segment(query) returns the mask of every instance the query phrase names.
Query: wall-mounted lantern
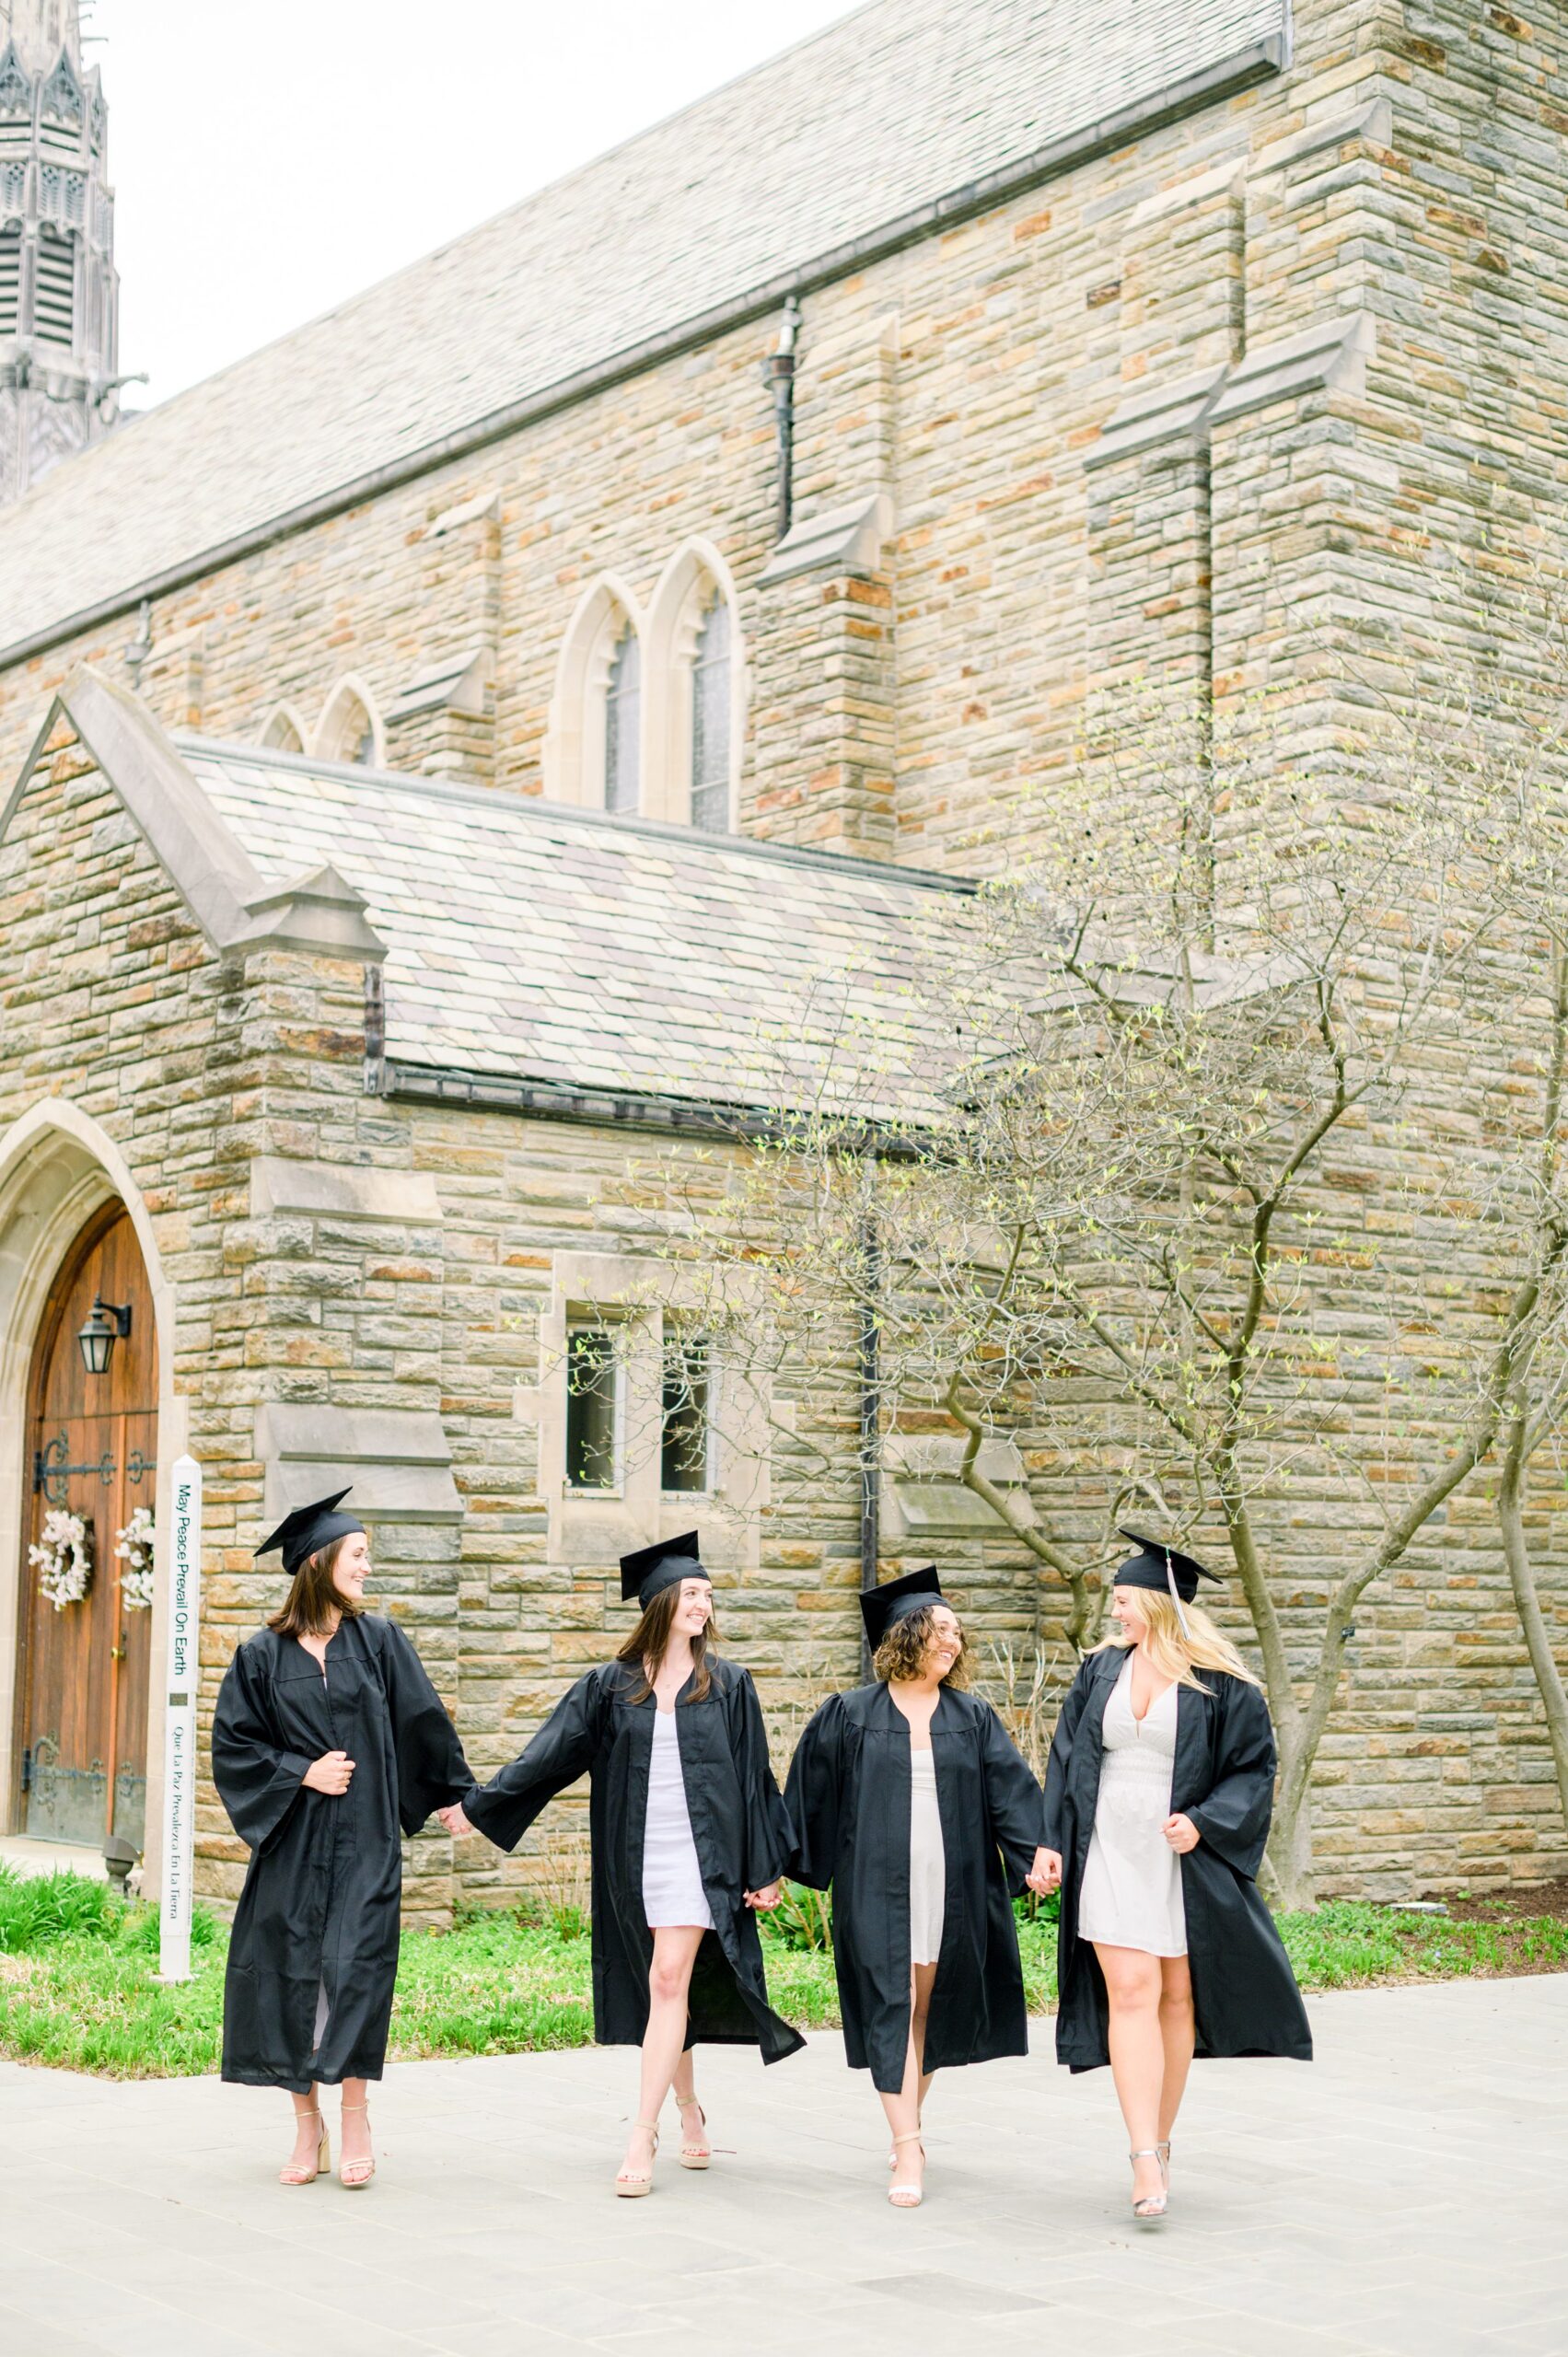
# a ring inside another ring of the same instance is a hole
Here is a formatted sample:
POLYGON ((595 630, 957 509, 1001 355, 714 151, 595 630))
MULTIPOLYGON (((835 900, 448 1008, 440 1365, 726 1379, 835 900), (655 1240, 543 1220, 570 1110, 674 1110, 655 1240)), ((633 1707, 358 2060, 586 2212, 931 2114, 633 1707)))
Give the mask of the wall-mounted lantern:
POLYGON ((86 1369, 89 1376, 101 1376, 107 1372, 117 1339, 129 1339, 132 1326, 132 1306, 108 1304, 95 1296, 89 1316, 78 1332, 77 1339, 86 1369))

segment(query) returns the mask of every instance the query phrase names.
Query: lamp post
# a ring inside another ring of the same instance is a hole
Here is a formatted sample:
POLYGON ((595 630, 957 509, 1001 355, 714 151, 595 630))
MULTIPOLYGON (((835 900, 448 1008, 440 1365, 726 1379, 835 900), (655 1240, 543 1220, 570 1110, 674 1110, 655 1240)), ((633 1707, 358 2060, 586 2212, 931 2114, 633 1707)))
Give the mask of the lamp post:
POLYGON ((129 1338, 132 1326, 132 1306, 107 1304, 95 1295, 89 1315, 78 1332, 77 1339, 87 1373, 92 1376, 101 1376, 108 1371, 116 1341, 129 1338))

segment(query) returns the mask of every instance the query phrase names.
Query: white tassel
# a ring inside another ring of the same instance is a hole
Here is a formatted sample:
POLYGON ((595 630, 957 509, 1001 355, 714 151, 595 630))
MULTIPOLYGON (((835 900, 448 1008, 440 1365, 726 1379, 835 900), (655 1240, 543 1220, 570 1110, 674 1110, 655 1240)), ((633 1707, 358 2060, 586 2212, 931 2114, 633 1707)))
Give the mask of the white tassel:
POLYGON ((1190 1644, 1191 1631, 1176 1585, 1172 1559, 1169 1552, 1166 1551, 1166 1563, 1169 1593, 1174 1605, 1183 1637, 1190 1644))

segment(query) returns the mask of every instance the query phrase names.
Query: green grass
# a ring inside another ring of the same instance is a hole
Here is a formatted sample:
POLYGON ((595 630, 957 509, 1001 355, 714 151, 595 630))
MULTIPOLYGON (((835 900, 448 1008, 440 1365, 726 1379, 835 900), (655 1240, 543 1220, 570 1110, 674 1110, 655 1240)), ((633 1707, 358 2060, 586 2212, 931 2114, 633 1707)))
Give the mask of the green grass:
POLYGON ((152 1979, 158 1962, 158 1916, 152 1906, 126 1907, 104 1883, 65 1874, 23 1880, 0 1866, 0 2053, 10 2059, 119 2076, 168 2076, 203 2073, 215 2067, 221 2035, 224 1934, 207 1909, 196 1908, 192 1927, 193 1981, 180 1988, 162 1989, 152 1979))
MULTIPOLYGON (((124 2078, 211 2073, 219 2061, 225 1928, 198 1908, 193 1938, 194 1980, 177 1990, 157 1986, 157 1925, 152 1907, 122 1905, 102 1884, 66 1875, 22 1882, 0 1866, 0 2056, 124 2078)), ((403 1939, 390 2038, 393 2058, 576 2048, 591 2041, 590 1958, 587 1931, 570 1915, 545 1925, 509 1913, 467 1915, 449 1934, 411 1932, 403 1939)), ((1568 1969, 1568 1922, 1551 1917, 1469 1922, 1336 1901, 1311 1914, 1281 1915, 1279 1924, 1304 1987, 1326 1990, 1425 1979, 1568 1969)), ((830 1956, 806 1943, 819 1933, 808 1908, 780 1935, 764 1933, 770 1989, 777 2011, 804 2028, 835 2027, 839 2016, 830 1956)), ((1028 1913, 1018 1927, 1029 2009, 1046 2013, 1055 2001, 1055 1923, 1028 1913)))
POLYGON ((1481 1922, 1406 1913, 1389 1908, 1335 1900, 1310 1913, 1283 1914, 1276 1919, 1302 1987, 1323 1990, 1415 1980, 1506 1975, 1568 1969, 1568 1922, 1551 1916, 1481 1922))

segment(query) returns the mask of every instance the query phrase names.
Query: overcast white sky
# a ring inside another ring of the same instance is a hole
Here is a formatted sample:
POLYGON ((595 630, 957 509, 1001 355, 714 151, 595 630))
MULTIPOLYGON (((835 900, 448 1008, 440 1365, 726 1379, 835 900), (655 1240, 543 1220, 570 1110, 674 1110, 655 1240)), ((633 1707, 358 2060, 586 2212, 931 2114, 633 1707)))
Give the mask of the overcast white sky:
POLYGON ((109 103, 111 178, 117 192, 116 259, 122 277, 121 367, 148 370, 150 385, 127 389, 127 405, 140 409, 224 366, 854 8, 844 0, 98 0, 84 15, 109 103))

